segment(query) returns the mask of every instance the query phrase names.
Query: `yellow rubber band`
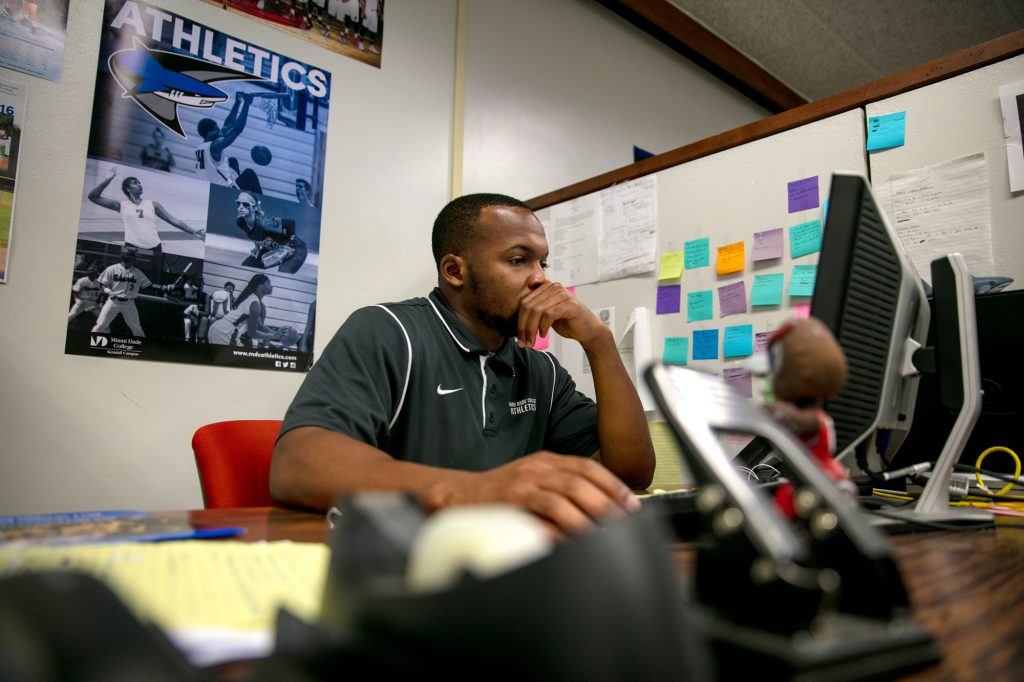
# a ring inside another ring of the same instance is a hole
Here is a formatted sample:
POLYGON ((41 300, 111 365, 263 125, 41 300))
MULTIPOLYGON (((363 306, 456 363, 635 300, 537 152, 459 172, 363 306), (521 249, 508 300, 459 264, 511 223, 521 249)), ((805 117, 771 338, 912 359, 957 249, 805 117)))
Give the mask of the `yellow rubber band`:
MULTIPOLYGON (((1017 454, 1012 450, 1004 446, 994 446, 985 450, 978 458, 975 465, 976 469, 981 469, 983 462, 988 455, 993 452, 1006 452, 1011 456, 1015 463, 1015 469, 1013 477, 1013 481, 1008 483, 994 495, 1003 495, 1010 491, 1018 480, 1021 473, 1021 461, 1017 454)), ((980 488, 987 492, 991 492, 984 483, 980 471, 976 471, 976 478, 980 488)))

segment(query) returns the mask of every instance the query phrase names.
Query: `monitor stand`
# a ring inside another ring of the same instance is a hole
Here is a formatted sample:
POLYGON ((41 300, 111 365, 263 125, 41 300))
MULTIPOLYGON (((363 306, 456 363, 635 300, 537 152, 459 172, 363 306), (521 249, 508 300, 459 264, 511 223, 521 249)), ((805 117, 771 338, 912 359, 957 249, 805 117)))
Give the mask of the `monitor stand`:
MULTIPOLYGON (((874 516, 874 523, 887 532, 899 532, 903 530, 925 530, 930 527, 993 525, 994 517, 990 510, 967 507, 949 507, 949 484, 952 471, 959 458, 981 412, 982 400, 981 379, 973 287, 967 267, 962 254, 954 253, 935 260, 931 263, 936 328, 935 364, 938 375, 942 405, 957 415, 926 485, 913 507, 888 509, 882 515, 874 516)), ((932 428, 932 424, 918 424, 917 428, 932 428)))

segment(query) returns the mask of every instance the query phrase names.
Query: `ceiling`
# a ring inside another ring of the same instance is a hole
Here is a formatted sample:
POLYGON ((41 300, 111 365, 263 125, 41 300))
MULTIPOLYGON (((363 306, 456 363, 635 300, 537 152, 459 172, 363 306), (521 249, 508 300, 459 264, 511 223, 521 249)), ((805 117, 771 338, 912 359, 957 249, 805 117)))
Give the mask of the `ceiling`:
POLYGON ((697 61, 709 60, 711 70, 723 69, 749 87, 759 88, 758 81, 775 81, 784 95, 767 95, 773 111, 783 110, 799 103, 818 100, 1024 28, 1024 0, 598 0, 642 28, 697 61), (750 62, 744 73, 737 74, 729 59, 750 62))

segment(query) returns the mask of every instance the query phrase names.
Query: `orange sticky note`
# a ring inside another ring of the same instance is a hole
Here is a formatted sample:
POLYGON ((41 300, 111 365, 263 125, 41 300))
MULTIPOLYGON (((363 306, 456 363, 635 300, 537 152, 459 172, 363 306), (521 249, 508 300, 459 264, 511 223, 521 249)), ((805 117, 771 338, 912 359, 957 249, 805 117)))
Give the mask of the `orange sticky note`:
POLYGON ((718 252, 716 266, 716 272, 720 275, 734 273, 743 271, 745 260, 745 245, 742 241, 717 248, 718 252))

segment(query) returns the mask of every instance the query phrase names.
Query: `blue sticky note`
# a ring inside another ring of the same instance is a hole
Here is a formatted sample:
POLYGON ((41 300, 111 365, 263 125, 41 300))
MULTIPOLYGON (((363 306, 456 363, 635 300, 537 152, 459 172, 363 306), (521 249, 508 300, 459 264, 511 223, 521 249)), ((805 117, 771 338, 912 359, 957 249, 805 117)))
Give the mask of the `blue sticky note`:
POLYGON ((718 329, 702 330, 693 332, 693 356, 694 360, 709 360, 718 358, 718 329))
POLYGON ((905 139, 905 111, 881 116, 869 117, 867 129, 867 151, 874 151, 896 147, 903 146, 905 139))
POLYGON ((683 366, 687 365, 689 350, 689 337, 666 337, 663 358, 663 362, 668 365, 679 365, 683 366))
POLYGON ((731 357, 748 356, 752 354, 753 350, 753 336, 752 325, 727 326, 724 331, 724 356, 727 358, 731 357))
POLYGON ((709 266, 709 238, 700 238, 684 242, 684 260, 686 269, 705 267, 709 266))
POLYGON ((687 322, 707 320, 711 320, 713 316, 713 299, 711 290, 692 292, 687 293, 687 322))
POLYGON ((827 220, 829 201, 827 198, 823 203, 822 222, 823 226, 826 224, 827 220))
POLYGON ((812 296, 816 277, 817 265, 794 265, 792 273, 788 293, 791 296, 812 296))
POLYGON ((814 253, 819 252, 821 248, 822 234, 822 227, 821 220, 817 220, 810 221, 789 227, 791 251, 791 258, 796 258, 814 253))
POLYGON ((657 295, 656 314, 667 314, 680 312, 681 289, 681 285, 674 284, 672 285, 662 285, 657 287, 657 295))
POLYGON ((751 306, 780 305, 782 300, 784 281, 784 274, 777 274, 755 275, 751 296, 751 306))

